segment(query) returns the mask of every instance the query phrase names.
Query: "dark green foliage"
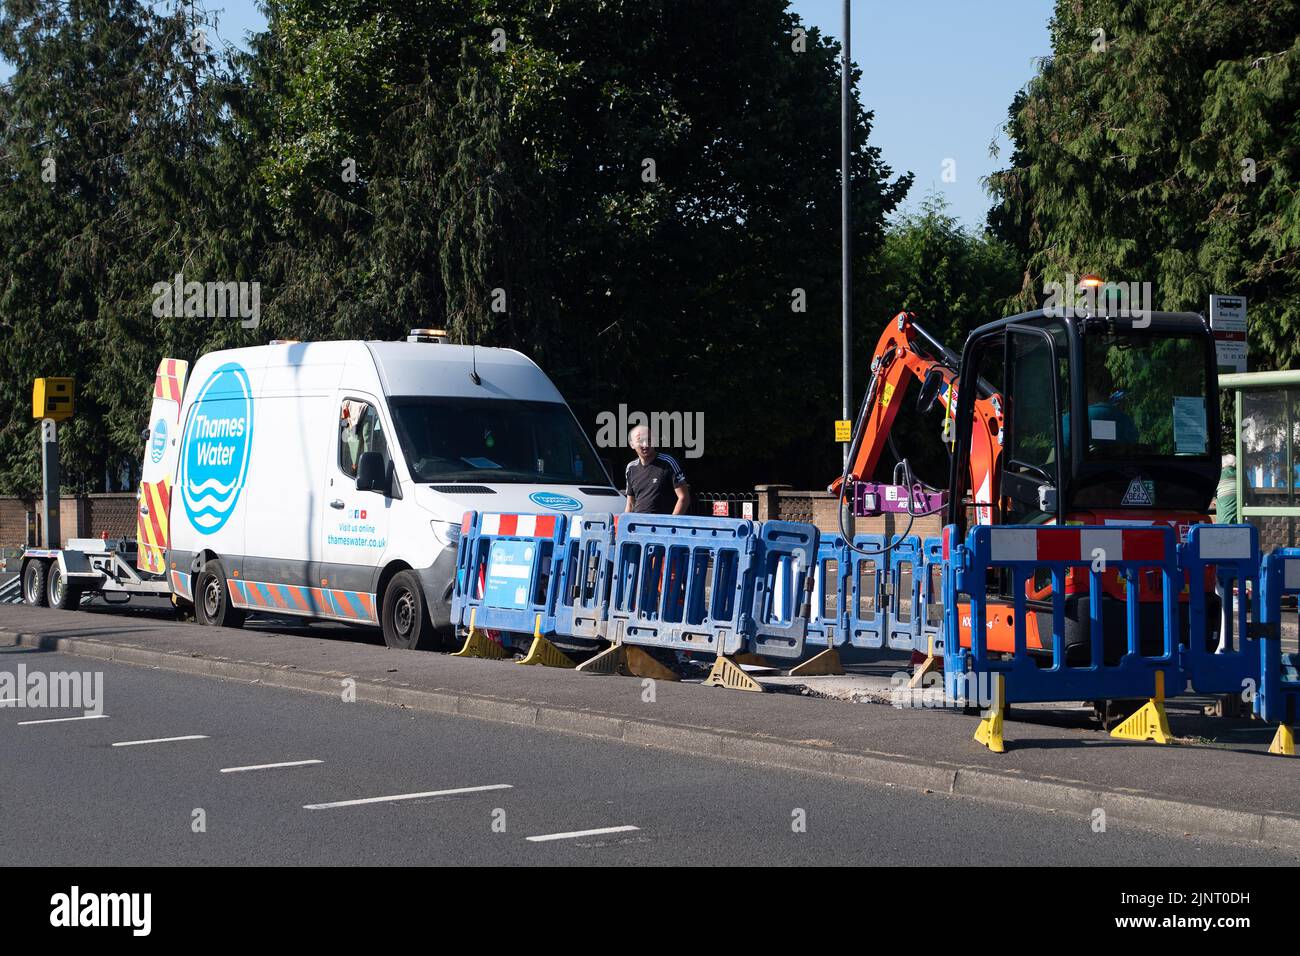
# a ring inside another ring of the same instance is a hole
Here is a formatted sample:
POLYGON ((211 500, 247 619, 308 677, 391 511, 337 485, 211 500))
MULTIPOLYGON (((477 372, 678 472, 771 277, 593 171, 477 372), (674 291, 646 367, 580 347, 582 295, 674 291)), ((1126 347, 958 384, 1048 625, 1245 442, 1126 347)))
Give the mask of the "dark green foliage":
POLYGON ((1059 0, 1051 26, 1052 55, 1012 106, 1007 131, 1015 146, 1008 168, 990 178, 998 203, 988 218, 993 229, 1022 252, 1029 265, 1012 308, 1037 305, 1046 282, 1062 281, 1067 273, 1099 272, 1113 281, 1151 281, 1157 309, 1207 311, 1210 293, 1244 294, 1250 302, 1252 368, 1291 368, 1300 356, 1300 203, 1296 202, 1297 165, 1300 161, 1300 5, 1292 0, 1257 0, 1248 4, 1200 0, 1059 0), (1096 28, 1105 30, 1105 49, 1100 50, 1096 28))

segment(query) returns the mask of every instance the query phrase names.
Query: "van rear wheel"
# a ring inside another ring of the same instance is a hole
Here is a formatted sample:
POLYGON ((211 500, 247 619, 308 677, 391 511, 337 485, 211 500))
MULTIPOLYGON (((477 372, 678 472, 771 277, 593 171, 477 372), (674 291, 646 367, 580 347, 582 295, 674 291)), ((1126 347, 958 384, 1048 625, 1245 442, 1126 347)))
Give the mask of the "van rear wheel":
POLYGON ((228 589, 226 572, 221 562, 213 560, 204 565, 198 576, 195 594, 195 612, 199 623, 204 625, 235 628, 241 627, 246 619, 246 612, 232 606, 228 589))
POLYGON ((436 648, 438 643, 429 615, 420 579, 414 571, 407 570, 397 573, 389 583, 384 594, 381 616, 382 632, 386 645, 393 648, 427 650, 436 648))

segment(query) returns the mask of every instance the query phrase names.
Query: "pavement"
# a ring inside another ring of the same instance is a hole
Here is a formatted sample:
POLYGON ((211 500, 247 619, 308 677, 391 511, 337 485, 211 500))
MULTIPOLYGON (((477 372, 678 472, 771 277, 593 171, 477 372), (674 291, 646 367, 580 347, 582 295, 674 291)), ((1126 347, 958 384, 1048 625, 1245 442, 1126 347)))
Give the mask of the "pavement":
MULTIPOLYGON (((993 754, 971 742, 977 719, 951 710, 907 709, 830 697, 797 688, 759 695, 681 684, 589 675, 506 662, 457 659, 444 654, 399 651, 350 639, 378 635, 315 624, 289 629, 283 621, 251 622, 244 630, 220 630, 169 621, 154 607, 106 608, 69 612, 7 605, 0 608, 0 639, 35 648, 337 696, 351 686, 359 701, 605 739, 612 742, 909 790, 1053 811, 1081 820, 1102 807, 1112 823, 1271 847, 1300 849, 1300 800, 1295 786, 1300 763, 1265 753, 1271 729, 1250 721, 1199 716, 1200 701, 1171 701, 1170 722, 1182 742, 1169 746, 1115 741, 1087 720, 1080 708, 1013 708, 1006 724, 1007 754, 993 754)), ((857 665, 877 677, 906 663, 894 658, 857 665)))
POLYGON ((890 787, 480 719, 418 711, 254 684, 96 660, 28 647, 0 647, 0 671, 99 672, 103 682, 102 706, 89 715, 75 710, 0 708, 0 861, 7 865, 678 865, 911 864, 1181 866, 1297 865, 1300 853, 1197 836, 1173 836, 1111 818, 1099 829, 1091 816, 1042 812, 908 788, 890 787))

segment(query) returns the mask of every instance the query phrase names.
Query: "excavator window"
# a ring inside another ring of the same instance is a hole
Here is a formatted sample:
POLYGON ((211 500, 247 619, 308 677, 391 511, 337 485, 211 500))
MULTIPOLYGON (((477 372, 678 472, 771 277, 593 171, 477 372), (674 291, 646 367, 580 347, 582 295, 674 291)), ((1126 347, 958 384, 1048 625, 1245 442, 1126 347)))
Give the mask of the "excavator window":
POLYGON ((1124 335, 1086 335, 1084 341, 1088 428, 1085 444, 1090 459, 1129 459, 1136 457, 1205 456, 1209 441, 1206 404, 1207 388, 1203 338, 1127 331, 1124 335))
POLYGON ((1001 488, 1005 522, 1021 524, 1042 523, 1057 517, 1056 495, 1060 488, 1058 443, 1060 370, 1053 338, 1044 329, 1012 326, 1007 329, 1008 382, 1004 434, 1005 452, 1001 488))

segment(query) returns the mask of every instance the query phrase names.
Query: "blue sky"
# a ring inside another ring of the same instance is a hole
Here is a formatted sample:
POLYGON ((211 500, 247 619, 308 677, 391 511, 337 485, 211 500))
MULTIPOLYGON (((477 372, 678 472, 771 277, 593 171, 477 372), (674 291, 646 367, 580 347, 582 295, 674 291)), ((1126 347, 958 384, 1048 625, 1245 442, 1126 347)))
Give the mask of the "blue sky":
MULTIPOLYGON (((1035 59, 1050 52, 1047 28, 1053 0, 852 0, 852 55, 863 71, 859 92, 863 103, 876 114, 872 139, 895 172, 912 171, 917 177, 905 209, 912 210, 929 191, 941 193, 950 204, 950 211, 969 227, 982 225, 989 201, 980 180, 1002 164, 989 156, 989 142, 998 141, 1004 161, 1010 148, 1000 131, 1012 96, 1034 74, 1035 59), (955 160, 955 181, 944 182, 944 161, 955 160)), ((218 13, 222 40, 244 45, 247 34, 264 28, 264 19, 253 0, 210 0, 208 8, 218 13)), ((792 9, 807 23, 838 39, 841 35, 842 0, 793 0, 792 9)), ((11 71, 0 63, 0 81, 11 71)))

